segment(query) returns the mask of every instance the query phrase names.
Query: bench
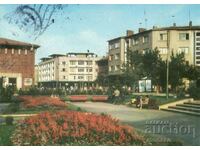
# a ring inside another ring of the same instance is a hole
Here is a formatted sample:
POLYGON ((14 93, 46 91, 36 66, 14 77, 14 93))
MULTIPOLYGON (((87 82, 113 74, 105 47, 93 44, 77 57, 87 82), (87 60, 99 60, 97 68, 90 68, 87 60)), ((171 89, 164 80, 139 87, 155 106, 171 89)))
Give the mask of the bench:
POLYGON ((97 102, 104 102, 108 100, 108 96, 106 95, 94 95, 96 96, 92 96, 92 101, 97 102))
POLYGON ((69 95, 69 100, 75 102, 84 102, 88 100, 88 96, 86 95, 71 95, 70 97, 69 95))

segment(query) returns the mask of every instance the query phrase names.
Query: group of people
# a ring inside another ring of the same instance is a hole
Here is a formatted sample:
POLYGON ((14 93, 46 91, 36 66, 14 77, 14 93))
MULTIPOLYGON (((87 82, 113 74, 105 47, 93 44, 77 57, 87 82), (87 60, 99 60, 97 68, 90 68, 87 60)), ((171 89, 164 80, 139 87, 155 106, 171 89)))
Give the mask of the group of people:
POLYGON ((149 96, 147 95, 143 97, 142 96, 138 96, 136 99, 136 107, 142 109, 143 105, 144 104, 148 104, 149 102, 149 96))

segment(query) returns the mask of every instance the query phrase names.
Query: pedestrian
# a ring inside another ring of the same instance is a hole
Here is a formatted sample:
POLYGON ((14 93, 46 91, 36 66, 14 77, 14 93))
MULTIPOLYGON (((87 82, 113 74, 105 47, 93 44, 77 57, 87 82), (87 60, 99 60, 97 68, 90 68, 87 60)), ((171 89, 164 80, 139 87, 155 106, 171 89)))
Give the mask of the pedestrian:
POLYGON ((119 100, 120 95, 120 91, 117 89, 116 89, 113 94, 115 98, 116 102, 120 101, 119 100))

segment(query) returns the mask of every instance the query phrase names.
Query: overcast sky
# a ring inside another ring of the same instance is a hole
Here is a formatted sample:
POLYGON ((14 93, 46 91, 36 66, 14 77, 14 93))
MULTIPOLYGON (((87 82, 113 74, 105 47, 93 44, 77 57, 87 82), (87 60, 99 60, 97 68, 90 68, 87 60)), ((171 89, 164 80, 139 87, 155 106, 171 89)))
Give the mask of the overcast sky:
POLYGON ((116 5, 112 4, 108 5, 99 5, 69 5, 63 10, 62 14, 55 17, 55 23, 50 26, 38 39, 34 40, 34 38, 30 37, 30 33, 26 33, 20 30, 19 27, 14 24, 8 24, 7 20, 4 19, 5 14, 9 13, 15 10, 18 5, 0 5, 0 37, 8 38, 21 41, 29 42, 37 44, 41 46, 38 50, 36 54, 36 64, 41 57, 45 57, 51 54, 55 53, 59 53, 64 54, 68 52, 86 52, 89 50, 101 56, 106 55, 107 51, 107 40, 124 35, 127 29, 135 30, 133 32, 138 32, 138 27, 147 27, 149 30, 154 25, 162 27, 172 25, 174 21, 178 25, 188 25, 189 19, 189 10, 190 12, 190 17, 193 22, 193 25, 200 25, 200 5, 116 5), (145 25, 145 18, 147 18, 147 22, 145 25))

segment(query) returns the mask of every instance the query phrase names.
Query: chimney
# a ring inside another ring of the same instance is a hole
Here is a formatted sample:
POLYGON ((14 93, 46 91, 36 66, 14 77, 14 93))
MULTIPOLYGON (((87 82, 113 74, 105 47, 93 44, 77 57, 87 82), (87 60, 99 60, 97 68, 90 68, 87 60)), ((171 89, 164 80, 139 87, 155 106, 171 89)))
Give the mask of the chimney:
POLYGON ((192 21, 189 21, 189 26, 192 27, 192 21))
POLYGON ((173 23, 173 27, 176 27, 176 23, 173 23))
POLYGON ((139 33, 143 32, 147 29, 144 28, 139 28, 139 33))
POLYGON ((127 30, 126 32, 126 36, 130 36, 134 34, 135 33, 131 30, 127 30))

